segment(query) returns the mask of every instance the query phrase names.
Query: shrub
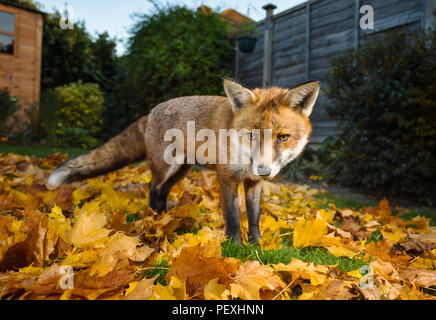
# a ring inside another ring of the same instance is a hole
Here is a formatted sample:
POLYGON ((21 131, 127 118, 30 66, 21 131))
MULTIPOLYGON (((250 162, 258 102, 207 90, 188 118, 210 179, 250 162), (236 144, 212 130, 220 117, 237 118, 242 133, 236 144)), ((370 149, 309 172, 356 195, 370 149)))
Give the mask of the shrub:
POLYGON ((428 34, 421 32, 399 31, 388 34, 381 38, 368 42, 357 51, 344 53, 332 61, 330 74, 327 78, 329 88, 326 92, 332 103, 328 111, 332 119, 341 119, 342 134, 327 140, 323 146, 324 153, 331 155, 327 159, 330 176, 343 183, 362 186, 371 189, 380 189, 394 193, 407 194, 429 203, 435 203, 436 184, 436 31, 428 34))
POLYGON ((98 140, 94 138, 90 135, 88 130, 82 128, 70 127, 60 127, 55 131, 57 142, 57 146, 63 148, 76 147, 84 149, 90 149, 96 147, 98 144, 98 140))
POLYGON ((77 83, 73 83, 51 90, 45 90, 41 97, 40 110, 41 127, 42 135, 51 145, 61 147, 79 147, 85 149, 94 147, 98 144, 97 137, 103 123, 102 116, 105 109, 103 96, 97 84, 88 83, 84 84, 80 81, 77 83))
POLYGON ((228 38, 230 27, 229 23, 223 20, 218 14, 195 11, 179 6, 171 6, 158 9, 151 15, 141 15, 132 29, 127 54, 121 64, 126 67, 124 89, 132 97, 128 104, 129 108, 134 108, 135 104, 142 113, 146 113, 158 103, 175 97, 191 95, 206 95, 223 94, 222 77, 230 75, 234 50, 228 38))
POLYGON ((55 91, 57 93, 60 104, 60 108, 57 112, 57 122, 60 127, 66 127, 86 129, 91 135, 95 136, 101 129, 102 123, 103 125, 102 115, 105 109, 104 102, 104 98, 97 84, 89 83, 84 84, 80 81, 78 82, 56 88, 55 91))
POLYGON ((7 90, 0 90, 0 136, 4 136, 8 134, 10 130, 8 121, 10 121, 11 116, 19 109, 19 105, 18 101, 15 97, 11 97, 7 90))

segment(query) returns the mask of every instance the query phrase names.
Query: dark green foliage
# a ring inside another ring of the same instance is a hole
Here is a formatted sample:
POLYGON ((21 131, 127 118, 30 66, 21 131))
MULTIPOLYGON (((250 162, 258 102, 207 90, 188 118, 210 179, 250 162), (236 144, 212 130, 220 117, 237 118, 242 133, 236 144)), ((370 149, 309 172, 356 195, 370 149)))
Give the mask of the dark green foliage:
POLYGON ((86 152, 86 150, 79 149, 75 148, 67 148, 69 149, 47 147, 39 145, 29 146, 13 146, 5 144, 0 144, 0 154, 3 153, 7 154, 11 153, 23 155, 35 156, 41 158, 43 158, 58 152, 67 154, 68 158, 71 159, 76 157, 86 152))
MULTIPOLYGON (((156 9, 156 13, 137 16, 137 22, 131 30, 132 35, 129 41, 129 48, 126 56, 121 63, 125 69, 121 75, 120 94, 127 98, 124 110, 130 118, 146 113, 157 104, 171 98, 190 95, 211 95, 223 93, 221 77, 228 75, 233 55, 233 50, 228 38, 229 24, 215 14, 207 14, 191 10, 185 7, 176 6, 156 9)), ((125 123, 129 123, 134 119, 129 119, 125 123)))
POLYGON ((40 4, 38 1, 26 0, 3 0, 3 2, 4 2, 30 8, 39 10, 40 4))
POLYGON ((422 32, 408 32, 402 31, 390 33, 380 39, 368 42, 356 52, 347 52, 332 60, 331 72, 327 79, 329 89, 326 91, 333 105, 328 110, 331 117, 335 119, 342 119, 343 134, 329 139, 324 143, 324 162, 328 163, 328 175, 343 184, 362 186, 372 190, 408 195, 430 204, 436 202, 436 31, 426 35, 422 32))
POLYGON ((11 97, 8 91, 4 90, 0 90, 0 136, 5 136, 10 130, 7 122, 14 113, 19 109, 19 105, 17 100, 15 97, 11 97))
POLYGON ((104 90, 108 89, 114 76, 116 66, 115 47, 115 40, 109 38, 108 33, 103 33, 97 36, 95 42, 87 31, 83 22, 74 23, 74 29, 60 29, 59 22, 62 15, 58 12, 45 16, 44 22, 42 60, 42 91, 81 80, 90 83, 98 83, 104 90))
POLYGON ((322 171, 322 164, 320 164, 317 153, 316 151, 308 147, 307 147, 302 154, 295 160, 290 163, 283 171, 282 175, 285 179, 289 180, 294 183, 306 182, 311 175, 320 175, 322 171))
POLYGON ((40 106, 42 134, 52 146, 62 147, 63 148, 76 147, 84 149, 89 149, 97 146, 98 142, 97 138, 103 122, 101 118, 105 108, 103 94, 100 90, 98 84, 83 83, 79 81, 78 83, 73 83, 51 90, 46 90, 42 96, 40 106))

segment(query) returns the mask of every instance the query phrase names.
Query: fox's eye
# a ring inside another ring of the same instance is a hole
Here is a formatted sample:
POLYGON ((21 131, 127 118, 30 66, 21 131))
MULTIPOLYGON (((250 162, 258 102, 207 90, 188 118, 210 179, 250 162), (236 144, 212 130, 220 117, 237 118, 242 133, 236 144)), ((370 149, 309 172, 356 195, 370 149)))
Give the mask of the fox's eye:
POLYGON ((280 142, 285 142, 289 140, 290 139, 290 135, 288 134, 280 134, 282 135, 278 135, 278 137, 277 137, 280 142))
POLYGON ((256 139, 256 135, 254 133, 250 133, 248 134, 248 138, 250 141, 254 141, 256 139))

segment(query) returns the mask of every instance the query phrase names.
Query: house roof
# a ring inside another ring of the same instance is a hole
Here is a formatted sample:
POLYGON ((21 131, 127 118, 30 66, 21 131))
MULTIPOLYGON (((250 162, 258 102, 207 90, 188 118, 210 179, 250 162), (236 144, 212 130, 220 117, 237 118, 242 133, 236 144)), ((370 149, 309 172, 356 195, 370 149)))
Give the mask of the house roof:
POLYGON ((32 8, 17 4, 13 4, 5 1, 2 1, 0 0, 0 4, 17 8, 32 12, 44 15, 46 15, 47 14, 37 9, 32 8))
POLYGON ((233 9, 229 8, 230 9, 225 10, 219 14, 222 16, 226 19, 233 23, 238 24, 249 22, 253 23, 254 21, 248 17, 244 15, 233 9))
MULTIPOLYGON (((251 23, 255 22, 253 20, 246 16, 233 9, 229 8, 220 13, 219 13, 222 17, 228 21, 233 24, 238 25, 242 23, 247 23, 247 22, 251 23)), ((203 5, 197 9, 197 10, 203 13, 213 13, 213 9, 207 6, 203 5)))

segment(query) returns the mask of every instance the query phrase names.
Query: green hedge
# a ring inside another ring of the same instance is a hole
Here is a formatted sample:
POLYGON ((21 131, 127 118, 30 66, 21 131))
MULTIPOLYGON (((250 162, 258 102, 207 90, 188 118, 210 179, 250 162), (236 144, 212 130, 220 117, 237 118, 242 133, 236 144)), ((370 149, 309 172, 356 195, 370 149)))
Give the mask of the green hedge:
POLYGON ((10 132, 10 128, 8 127, 8 123, 7 123, 12 115, 20 108, 18 101, 16 97, 11 97, 8 91, 6 90, 0 90, 0 136, 5 136, 10 132))
POLYGON ((46 90, 41 98, 40 113, 43 135, 51 145, 59 147, 79 147, 84 149, 88 149, 94 147, 98 144, 97 138, 103 123, 103 112, 105 111, 104 98, 97 84, 91 83, 83 83, 79 82, 59 87, 52 90, 46 90))
POLYGON ((357 51, 347 52, 339 56, 332 61, 330 74, 327 78, 329 88, 326 92, 332 104, 328 110, 330 116, 334 119, 342 119, 342 134, 328 139, 323 146, 324 161, 328 164, 328 176, 344 184, 363 186, 372 190, 381 190, 393 193, 409 195, 419 200, 432 204, 436 203, 436 32, 429 33, 400 31, 390 33, 381 38, 368 42, 357 51))

